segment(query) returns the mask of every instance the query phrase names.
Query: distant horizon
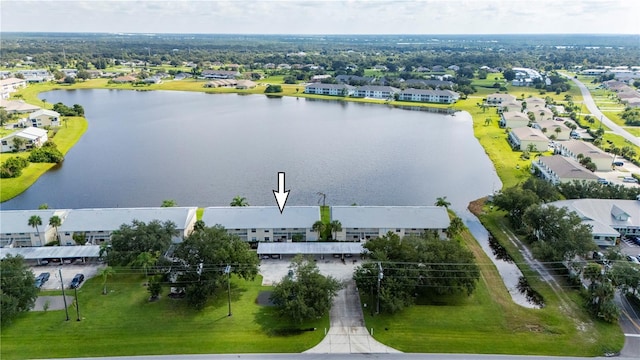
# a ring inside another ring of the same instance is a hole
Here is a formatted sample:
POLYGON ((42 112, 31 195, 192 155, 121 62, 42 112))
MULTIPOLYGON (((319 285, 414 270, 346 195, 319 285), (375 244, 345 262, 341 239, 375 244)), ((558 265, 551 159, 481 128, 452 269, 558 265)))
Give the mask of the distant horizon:
POLYGON ((551 34, 601 34, 640 35, 637 16, 640 12, 640 1, 628 0, 498 0, 490 2, 482 0, 467 0, 462 3, 443 0, 288 0, 275 1, 257 0, 188 0, 178 1, 156 0, 125 1, 107 0, 61 0, 55 1, 33 0, 2 0, 1 27, 2 32, 114 33, 137 34, 204 34, 335 35, 350 34, 367 35, 382 34, 395 35, 428 34, 459 35, 472 34, 487 35, 510 34, 536 35, 551 34))
POLYGON ((128 35, 231 35, 254 36, 529 36, 533 35, 540 36, 635 36, 640 37, 640 33, 294 33, 244 33, 222 32, 218 33, 178 32, 129 32, 117 31, 113 32, 109 31, 2 31, 3 34, 89 34, 128 35))

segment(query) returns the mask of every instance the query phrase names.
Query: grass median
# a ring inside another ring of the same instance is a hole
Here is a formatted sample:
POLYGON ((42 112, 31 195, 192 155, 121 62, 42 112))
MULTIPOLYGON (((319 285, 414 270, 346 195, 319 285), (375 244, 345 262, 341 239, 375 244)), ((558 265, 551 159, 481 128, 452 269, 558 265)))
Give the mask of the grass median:
POLYGON ((161 354, 236 353, 300 352, 315 346, 324 336, 324 329, 329 327, 328 316, 300 325, 294 324, 276 316, 274 307, 257 305, 256 301, 260 292, 272 288, 261 286, 261 278, 248 282, 232 278, 231 297, 232 317, 228 316, 227 292, 222 290, 202 311, 194 311, 186 305, 184 300, 170 298, 166 295, 169 290, 165 287, 160 301, 148 302, 149 293, 143 285, 144 277, 138 274, 128 274, 124 273, 115 275, 107 284, 109 295, 102 295, 102 282, 100 278, 88 280, 78 291, 81 321, 76 321, 76 311, 74 305, 69 307, 70 320, 66 322, 64 310, 27 313, 16 320, 13 324, 2 329, 0 359, 9 359, 146 355, 161 354), (316 328, 314 332, 293 330, 316 328))

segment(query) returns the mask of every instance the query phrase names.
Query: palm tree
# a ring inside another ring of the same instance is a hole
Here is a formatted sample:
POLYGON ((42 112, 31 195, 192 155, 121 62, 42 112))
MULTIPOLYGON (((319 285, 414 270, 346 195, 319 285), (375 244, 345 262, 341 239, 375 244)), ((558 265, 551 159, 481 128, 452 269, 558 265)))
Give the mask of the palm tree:
POLYGON ((171 199, 167 199, 169 200, 163 200, 161 207, 176 207, 177 205, 176 201, 171 199))
POLYGON ((103 290, 102 294, 107 296, 107 281, 108 277, 112 276, 115 272, 111 266, 106 266, 99 271, 98 275, 103 277, 103 290))
POLYGON ((235 207, 242 207, 249 206, 249 204, 245 198, 238 195, 239 196, 235 196, 230 204, 230 206, 235 207))
POLYGON ((529 152, 533 152, 537 151, 536 145, 532 143, 529 143, 527 146, 527 151, 529 152))
POLYGON ((554 130, 557 135, 556 137, 559 136, 559 135, 561 132, 562 131, 560 127, 556 127, 555 130, 554 130))
POLYGON ((451 203, 447 201, 447 197, 445 196, 443 197, 438 197, 434 205, 440 207, 444 207, 448 209, 448 208, 451 204, 451 203))
POLYGON ((323 238, 323 235, 327 226, 326 224, 319 220, 312 225, 312 230, 318 233, 318 238, 321 239, 323 238))
POLYGON ((41 236, 40 235, 38 226, 41 225, 42 225, 42 220, 40 216, 36 215, 32 215, 29 219, 28 221, 28 225, 36 229, 40 243, 41 247, 43 245, 42 242, 41 236))
POLYGON ((491 117, 487 117, 485 120, 485 126, 490 125, 492 123, 492 119, 491 117))
POLYGON ((135 266, 139 266, 143 268, 145 272, 145 276, 147 279, 147 285, 148 283, 148 269, 155 264, 160 254, 157 252, 154 254, 150 252, 142 252, 136 258, 131 265, 135 266))
POLYGON ((452 238, 456 236, 462 232, 465 226, 461 218, 454 216, 450 223, 450 226, 446 229, 446 233, 449 238, 452 238))
POLYGON ((59 235, 58 232, 58 228, 61 224, 61 220, 59 216, 55 215, 49 219, 49 225, 54 227, 55 231, 55 238, 58 242, 58 245, 60 245, 59 241, 60 241, 59 235))
POLYGON ((332 238, 332 240, 336 240, 337 236, 337 232, 343 231, 342 230, 342 225, 340 221, 338 220, 333 220, 329 225, 330 228, 332 233, 333 233, 332 238))
POLYGON ((42 99, 43 104, 43 108, 47 108, 46 107, 47 100, 46 99, 42 99))
POLYGON ((615 162, 616 158, 616 156, 621 154, 621 149, 615 146, 613 146, 610 151, 612 152, 610 153, 614 154, 614 157, 612 163, 615 162))

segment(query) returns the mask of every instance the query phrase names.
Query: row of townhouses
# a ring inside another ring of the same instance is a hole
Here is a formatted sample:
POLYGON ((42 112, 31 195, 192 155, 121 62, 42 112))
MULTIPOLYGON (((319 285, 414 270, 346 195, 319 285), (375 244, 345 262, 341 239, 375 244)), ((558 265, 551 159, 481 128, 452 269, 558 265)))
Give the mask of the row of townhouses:
MULTIPOLYGON (((196 219, 196 207, 152 207, 148 208, 127 208, 36 210, 4 210, 0 212, 0 247, 33 247, 42 246, 53 241, 59 236, 61 245, 75 245, 74 235, 81 234, 88 244, 96 245, 109 240, 113 232, 123 224, 130 224, 135 220, 147 223, 154 220, 174 222, 179 232, 172 242, 179 243, 192 232, 196 219), (29 219, 33 216, 39 216, 43 225, 37 227, 29 225, 29 219), (48 225, 52 216, 60 217, 61 225, 56 228, 48 225)), ((248 242, 267 242, 318 241, 318 233, 313 230, 313 224, 321 219, 319 206, 288 206, 282 214, 276 206, 251 206, 249 207, 209 207, 204 209, 202 219, 207 226, 221 225, 229 232, 248 242)), ((342 230, 335 233, 335 240, 340 241, 359 242, 378 237, 390 232, 403 236, 433 231, 443 238, 450 222, 446 208, 433 206, 332 206, 330 210, 332 219, 341 221, 342 230)))
POLYGON ((345 84, 335 84, 313 83, 305 86, 304 93, 311 94, 337 96, 348 96, 362 98, 369 98, 389 100, 398 99, 396 100, 404 101, 442 103, 451 104, 456 102, 459 98, 459 93, 449 90, 426 90, 409 88, 404 90, 389 86, 377 86, 373 85, 357 86, 353 86, 345 84))
MULTIPOLYGON (((20 129, 4 137, 0 138, 0 152, 23 151, 42 146, 48 139, 47 128, 59 127, 61 122, 61 118, 60 114, 51 110, 41 109, 30 113, 27 118, 21 119, 15 124, 10 124, 11 128, 17 128, 20 129), (15 140, 20 138, 20 142, 15 140)), ((10 108, 20 107, 23 109, 32 107, 30 105, 22 103, 18 101, 1 101, 0 106, 9 103, 10 108)))

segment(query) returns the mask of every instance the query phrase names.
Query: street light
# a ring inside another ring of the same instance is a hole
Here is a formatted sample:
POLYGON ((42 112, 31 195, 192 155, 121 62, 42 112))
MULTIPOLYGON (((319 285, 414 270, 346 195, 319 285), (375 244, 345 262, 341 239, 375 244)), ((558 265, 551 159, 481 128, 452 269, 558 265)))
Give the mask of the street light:
POLYGON ((228 286, 228 315, 229 317, 232 316, 231 308, 230 289, 230 278, 231 266, 229 265, 228 264, 225 268, 224 273, 227 274, 228 286))
POLYGON ((69 319, 68 309, 67 305, 66 298, 64 290, 64 285, 61 270, 59 267, 59 274, 61 285, 64 304, 66 316, 66 321, 70 320, 69 319))
POLYGON ((383 270, 381 266, 381 265, 380 261, 378 264, 379 268, 378 280, 377 285, 377 301, 376 314, 379 314, 380 310, 380 288, 381 280, 383 279, 384 273, 383 275, 383 270))

